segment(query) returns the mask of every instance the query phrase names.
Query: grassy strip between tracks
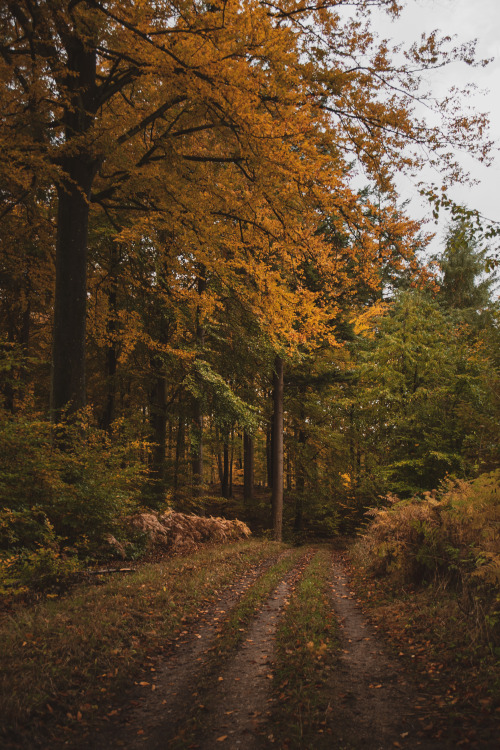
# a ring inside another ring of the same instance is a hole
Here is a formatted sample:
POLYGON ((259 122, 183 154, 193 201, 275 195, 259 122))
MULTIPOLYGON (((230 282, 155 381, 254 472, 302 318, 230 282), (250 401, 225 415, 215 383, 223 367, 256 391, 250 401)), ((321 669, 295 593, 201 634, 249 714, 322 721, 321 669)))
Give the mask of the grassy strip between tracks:
POLYGON ((326 549, 319 549, 293 592, 277 630, 276 643, 277 659, 275 680, 276 692, 276 702, 273 714, 273 731, 274 739, 280 748, 314 748, 331 747, 332 739, 329 735, 328 718, 331 709, 329 683, 331 673, 334 669, 339 647, 338 628, 332 607, 331 590, 331 552, 326 549))
POLYGON ((206 731, 207 714, 205 707, 206 698, 214 692, 223 664, 237 649, 246 636, 248 628, 260 609, 280 583, 306 553, 303 549, 292 549, 256 580, 247 590, 222 622, 204 672, 198 683, 196 694, 198 705, 192 708, 189 717, 183 725, 177 728, 177 735, 168 746, 179 750, 190 747, 196 747, 196 736, 206 731))
POLYGON ((274 542, 252 540, 203 550, 188 557, 180 557, 142 566, 135 573, 108 578, 99 586, 83 585, 62 599, 49 599, 40 604, 21 607, 11 615, 5 615, 0 623, 0 650, 2 654, 2 674, 0 680, 0 702, 2 718, 0 736, 14 740, 22 735, 21 727, 29 725, 33 737, 46 731, 47 726, 69 726, 84 723, 99 711, 100 704, 109 702, 137 673, 146 655, 161 652, 170 639, 203 609, 216 599, 221 589, 246 571, 251 566, 279 553, 284 547, 274 542))

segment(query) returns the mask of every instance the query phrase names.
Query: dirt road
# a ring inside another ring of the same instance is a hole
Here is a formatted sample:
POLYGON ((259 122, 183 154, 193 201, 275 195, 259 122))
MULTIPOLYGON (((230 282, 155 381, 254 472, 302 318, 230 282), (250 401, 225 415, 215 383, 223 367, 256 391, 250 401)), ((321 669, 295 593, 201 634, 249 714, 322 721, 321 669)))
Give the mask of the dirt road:
POLYGON ((150 677, 139 682, 123 698, 123 702, 88 734, 69 746, 79 749, 124 748, 128 750, 176 748, 263 750, 273 747, 311 749, 330 747, 336 750, 384 750, 390 748, 422 748, 426 750, 456 746, 424 737, 415 710, 415 698, 419 687, 395 656, 391 656, 383 637, 369 623, 356 600, 340 558, 334 554, 328 557, 331 602, 338 624, 339 640, 326 679, 320 678, 315 688, 320 695, 328 697, 328 713, 317 729, 317 739, 301 739, 301 732, 287 733, 287 727, 275 725, 281 702, 290 699, 285 688, 276 690, 276 630, 289 599, 314 553, 314 549, 306 549, 262 603, 248 627, 237 628, 242 634, 239 645, 221 659, 215 656, 221 632, 238 603, 244 599, 273 563, 254 568, 225 592, 218 603, 176 641, 171 654, 152 668, 150 677), (282 739, 288 735, 296 739, 282 739))

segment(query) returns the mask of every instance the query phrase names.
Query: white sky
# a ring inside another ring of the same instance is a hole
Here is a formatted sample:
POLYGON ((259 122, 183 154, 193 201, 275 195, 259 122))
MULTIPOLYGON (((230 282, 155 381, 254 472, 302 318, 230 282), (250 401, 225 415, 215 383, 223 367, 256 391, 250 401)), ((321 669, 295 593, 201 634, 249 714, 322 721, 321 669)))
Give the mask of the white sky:
MULTIPOLYGON (((405 6, 399 19, 392 21, 383 13, 374 11, 373 20, 380 36, 408 45, 419 38, 422 32, 427 32, 437 29, 447 36, 456 36, 453 46, 477 37, 477 57, 482 58, 496 58, 486 68, 475 68, 457 63, 428 74, 429 86, 434 93, 444 95, 451 86, 475 82, 482 92, 476 94, 473 103, 477 111, 490 114, 491 138, 496 142, 494 163, 489 168, 481 165, 467 155, 463 155, 459 160, 475 179, 481 181, 475 186, 458 186, 449 193, 454 200, 478 211, 490 219, 500 221, 500 18, 500 0, 405 0, 405 6)), ((412 199, 410 211, 414 218, 431 215, 430 208, 417 196, 412 199)), ((404 198, 415 196, 416 192, 409 180, 403 177, 398 186, 404 198)), ((433 244, 432 250, 437 251, 443 242, 438 239, 442 234, 446 219, 437 228, 433 221, 427 228, 431 231, 437 231, 438 235, 433 244)))

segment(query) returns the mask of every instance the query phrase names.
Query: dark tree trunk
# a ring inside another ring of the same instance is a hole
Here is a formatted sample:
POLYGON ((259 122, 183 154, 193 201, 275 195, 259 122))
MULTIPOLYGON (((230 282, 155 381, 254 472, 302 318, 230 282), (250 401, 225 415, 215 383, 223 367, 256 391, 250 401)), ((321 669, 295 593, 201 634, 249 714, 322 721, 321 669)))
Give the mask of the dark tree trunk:
POLYGON ((278 356, 275 360, 275 367, 273 377, 273 438, 272 477, 273 481, 272 490, 272 512, 273 536, 276 541, 282 541, 283 496, 283 417, 284 413, 283 406, 284 389, 283 370, 283 360, 278 356))
MULTIPOLYGON (((193 491, 193 495, 199 495, 203 484, 203 416, 201 400, 195 398, 193 406, 193 422, 192 461, 193 491)), ((200 320, 200 309, 198 305, 196 313, 196 343, 198 351, 201 352, 204 346, 205 332, 200 320)), ((202 295, 206 289, 206 270, 204 265, 200 265, 198 271, 198 283, 197 287, 198 295, 202 295)))
POLYGON ((217 456, 218 471, 219 477, 219 481, 221 485, 221 491, 222 493, 223 477, 223 470, 222 457, 220 451, 218 451, 217 456))
POLYGON ((231 448, 230 452, 229 471, 229 497, 232 498, 233 496, 233 473, 234 451, 234 428, 231 431, 231 448))
POLYGON ((150 407, 150 425, 152 433, 153 448, 152 452, 150 469, 151 473, 153 495, 156 504, 161 504, 165 498, 166 461, 167 409, 167 381, 164 373, 159 365, 159 371, 155 378, 155 380, 151 394, 150 407))
POLYGON ((221 486, 221 493, 222 495, 222 490, 224 479, 223 465, 222 456, 220 449, 220 435, 218 430, 216 426, 215 430, 216 438, 216 443, 218 447, 217 452, 217 460, 219 481, 221 486))
POLYGON ((110 287, 108 293, 108 317, 107 328, 110 342, 106 351, 106 401, 102 421, 102 428, 109 431, 115 418, 116 390, 117 355, 115 339, 117 319, 117 298, 118 276, 118 250, 115 243, 112 243, 110 251, 110 287))
POLYGON ((203 481, 203 417, 200 400, 195 399, 193 406, 193 411, 192 434, 193 438, 192 443, 192 462, 193 490, 195 494, 199 494, 203 481))
POLYGON ((115 419, 116 408, 116 385, 117 357, 116 348, 113 344, 107 347, 106 358, 106 376, 107 384, 106 403, 103 418, 103 428, 109 432, 111 430, 111 426, 115 419))
POLYGON ((245 432, 243 437, 244 447, 244 460, 243 464, 244 470, 244 502, 249 504, 254 501, 254 441, 252 436, 245 432))
POLYGON ((54 420, 59 421, 64 414, 69 415, 85 405, 85 347, 86 325, 87 269, 87 247, 90 193, 97 165, 88 152, 78 144, 92 126, 96 80, 96 52, 80 38, 71 37, 66 46, 68 75, 66 80, 68 104, 63 119, 66 140, 73 153, 59 160, 63 175, 57 189, 58 199, 56 252, 56 270, 53 341, 51 396, 51 407, 54 420))
POLYGON ((223 467, 221 487, 221 493, 224 498, 229 498, 229 446, 226 440, 223 447, 223 467))
POLYGON ((174 493, 177 493, 179 482, 179 476, 180 460, 184 457, 185 441, 185 430, 184 417, 181 413, 179 416, 177 434, 175 455, 174 478, 174 493))
POLYGON ((273 465, 273 431, 272 426, 266 431, 266 464, 267 486, 272 489, 273 483, 273 473, 272 469, 273 465))
POLYGON ((305 481, 305 473, 303 449, 304 449, 306 442, 306 436, 305 431, 301 429, 298 434, 299 452, 298 461, 296 464, 296 496, 295 507, 294 528, 294 532, 298 533, 302 530, 303 520, 303 512, 305 481))
POLYGON ((73 182, 66 182, 58 188, 58 207, 56 257, 56 274, 53 339, 51 405, 54 421, 60 421, 65 410, 68 415, 85 406, 85 355, 87 276, 87 244, 90 188, 94 174, 91 166, 74 158, 65 170, 73 182))

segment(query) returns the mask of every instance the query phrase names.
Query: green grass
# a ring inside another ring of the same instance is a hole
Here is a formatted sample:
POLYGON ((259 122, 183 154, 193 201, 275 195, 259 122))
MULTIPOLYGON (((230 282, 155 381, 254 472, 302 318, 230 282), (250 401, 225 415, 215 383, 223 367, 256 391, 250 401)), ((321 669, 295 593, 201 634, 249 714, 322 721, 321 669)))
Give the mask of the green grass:
POLYGON ((276 707, 273 713, 273 732, 281 748, 310 748, 331 747, 332 739, 326 734, 327 716, 330 709, 329 673, 335 666, 338 650, 338 630, 332 607, 330 582, 331 576, 331 553, 326 549, 320 549, 313 558, 291 597, 278 627, 276 639, 277 656, 276 673, 274 683, 276 687, 276 707))
POLYGON ((247 590, 242 598, 231 610, 222 624, 213 654, 218 658, 225 656, 236 649, 239 644, 246 636, 246 631, 260 608, 291 569, 296 565, 299 558, 305 554, 303 549, 290 550, 288 554, 278 561, 268 570, 247 590))
POLYGON ((2 655, 2 674, 0 680, 1 732, 11 736, 28 723, 34 732, 43 731, 44 722, 61 723, 87 719, 97 712, 100 703, 108 700, 137 674, 147 654, 159 653, 176 633, 197 616, 199 610, 215 600, 219 590, 243 573, 249 566, 279 553, 284 548, 277 543, 253 540, 204 550, 189 557, 176 558, 144 566, 135 573, 121 577, 115 575, 101 586, 83 586, 59 600, 51 599, 33 606, 25 606, 0 621, 0 651, 2 655))
MULTIPOLYGON (((262 606, 286 575, 296 566, 299 559, 304 556, 304 549, 291 549, 251 585, 221 623, 214 647, 211 651, 203 674, 200 678, 196 689, 197 699, 203 706, 216 686, 218 676, 225 662, 236 650, 238 646, 245 638, 248 628, 262 606)), ((178 728, 178 735, 169 746, 180 750, 194 745, 196 736, 205 729, 206 715, 203 708, 193 708, 187 721, 178 728)))

